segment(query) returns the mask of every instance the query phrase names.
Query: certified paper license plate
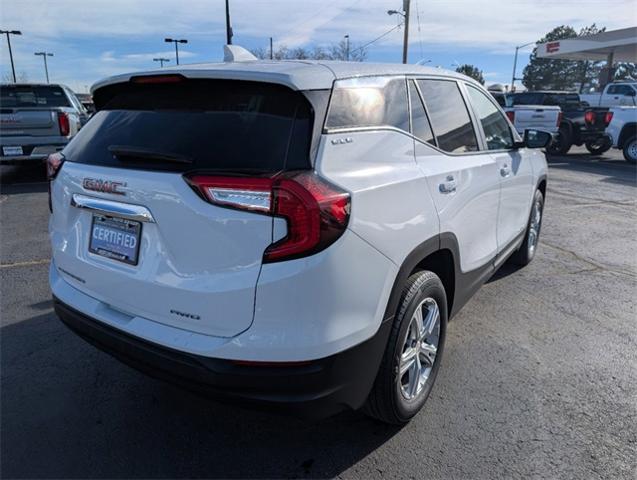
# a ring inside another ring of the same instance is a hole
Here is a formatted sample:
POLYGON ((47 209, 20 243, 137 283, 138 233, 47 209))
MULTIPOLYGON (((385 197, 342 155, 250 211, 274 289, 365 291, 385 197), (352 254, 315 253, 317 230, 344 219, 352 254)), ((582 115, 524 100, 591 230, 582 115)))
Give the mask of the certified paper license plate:
POLYGON ((23 155, 23 151, 22 146, 6 146, 2 147, 3 156, 12 156, 23 155))
POLYGON ((89 251, 96 254, 132 265, 137 265, 138 261, 139 250, 141 231, 141 223, 134 221, 112 217, 107 217, 99 215, 93 215, 91 230, 91 236, 89 244, 89 251))

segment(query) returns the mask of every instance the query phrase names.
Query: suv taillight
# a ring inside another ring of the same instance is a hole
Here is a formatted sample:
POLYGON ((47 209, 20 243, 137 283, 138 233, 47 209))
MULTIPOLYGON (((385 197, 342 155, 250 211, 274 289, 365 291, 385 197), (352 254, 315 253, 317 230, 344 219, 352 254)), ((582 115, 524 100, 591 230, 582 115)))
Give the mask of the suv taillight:
POLYGON ((70 124, 68 114, 63 112, 58 112, 57 114, 60 133, 61 136, 68 136, 70 132, 70 124))
POLYGON ((595 112, 591 110, 589 110, 585 112, 584 118, 586 123, 589 124, 594 124, 595 122, 595 112))
POLYGON ((609 111, 605 113, 604 121, 606 126, 607 126, 611 123, 613 116, 614 113, 611 111, 609 111))
POLYGON ((563 113, 561 110, 558 114, 556 127, 560 128, 558 127, 561 125, 563 118, 563 113))
POLYGON ((283 218, 287 221, 287 235, 282 239, 272 244, 265 250, 263 261, 266 263, 304 257, 321 251, 336 241, 344 232, 348 224, 350 209, 350 195, 346 192, 322 179, 314 172, 304 171, 286 173, 272 177, 237 177, 196 175, 187 177, 187 181, 209 202, 223 207, 240 209, 283 218))
POLYGON ((47 166, 48 190, 48 199, 49 209, 52 214, 51 184, 51 181, 53 181, 57 175, 65 159, 61 153, 57 152, 49 155, 46 162, 47 166))
POLYGON ((515 112, 513 111, 505 111, 506 115, 512 124, 516 123, 515 122, 515 112))

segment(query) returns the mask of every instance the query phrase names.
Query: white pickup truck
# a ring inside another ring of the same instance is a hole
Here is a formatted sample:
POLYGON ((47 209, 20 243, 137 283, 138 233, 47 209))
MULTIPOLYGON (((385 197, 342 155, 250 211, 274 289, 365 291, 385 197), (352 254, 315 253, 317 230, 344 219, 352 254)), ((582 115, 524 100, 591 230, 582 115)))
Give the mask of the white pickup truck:
POLYGON ((611 121, 605 132, 610 136, 613 148, 621 149, 626 161, 633 164, 637 163, 637 107, 617 107, 610 109, 613 115, 611 121))
POLYGON ((580 98, 583 102, 587 102, 591 106, 601 106, 605 107, 620 106, 637 106, 637 82, 633 81, 627 81, 625 82, 614 82, 607 85, 602 92, 598 92, 589 94, 580 94, 580 98))
POLYGON ((503 109, 518 133, 523 136, 526 129, 534 129, 549 132, 554 135, 558 133, 559 128, 562 118, 560 106, 550 105, 520 105, 512 106, 510 99, 505 93, 489 90, 489 92, 503 109))

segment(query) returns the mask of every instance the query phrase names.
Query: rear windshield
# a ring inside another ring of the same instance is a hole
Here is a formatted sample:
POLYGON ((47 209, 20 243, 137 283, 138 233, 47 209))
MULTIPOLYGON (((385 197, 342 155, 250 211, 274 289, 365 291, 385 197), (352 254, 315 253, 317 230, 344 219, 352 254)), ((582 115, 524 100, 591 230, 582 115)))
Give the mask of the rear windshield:
POLYGON ((0 107, 5 108, 50 107, 67 107, 71 106, 67 97, 61 87, 57 86, 41 86, 19 85, 2 85, 0 88, 0 107))
POLYGON ((184 80, 175 83, 155 84, 119 84, 98 90, 94 97, 98 111, 62 152, 68 160, 96 165, 149 170, 182 171, 214 170, 221 171, 270 172, 281 170, 308 168, 312 128, 312 109, 304 95, 279 85, 251 82, 220 80, 184 80))

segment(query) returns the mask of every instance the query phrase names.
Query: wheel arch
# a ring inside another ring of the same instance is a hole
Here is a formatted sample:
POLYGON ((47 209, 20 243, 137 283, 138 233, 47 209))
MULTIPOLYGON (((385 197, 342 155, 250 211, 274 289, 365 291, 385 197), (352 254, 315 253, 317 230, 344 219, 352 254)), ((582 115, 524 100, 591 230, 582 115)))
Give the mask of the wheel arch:
POLYGON ((625 143, 631 138, 637 134, 637 122, 632 122, 624 125, 620 133, 617 144, 620 149, 624 147, 625 143))
POLYGON ((544 198, 545 200, 546 198, 547 179, 547 175, 542 175, 538 180, 536 189, 540 190, 544 198))
POLYGON ((454 304, 456 291, 457 273, 459 262, 459 253, 456 235, 450 234, 439 235, 423 242, 413 249, 411 253, 407 256, 400 267, 393 286, 385 313, 385 320, 393 318, 398 308, 403 287, 406 281, 413 273, 423 270, 430 270, 439 277, 443 285, 447 299, 447 307, 449 320, 455 311, 454 304))

